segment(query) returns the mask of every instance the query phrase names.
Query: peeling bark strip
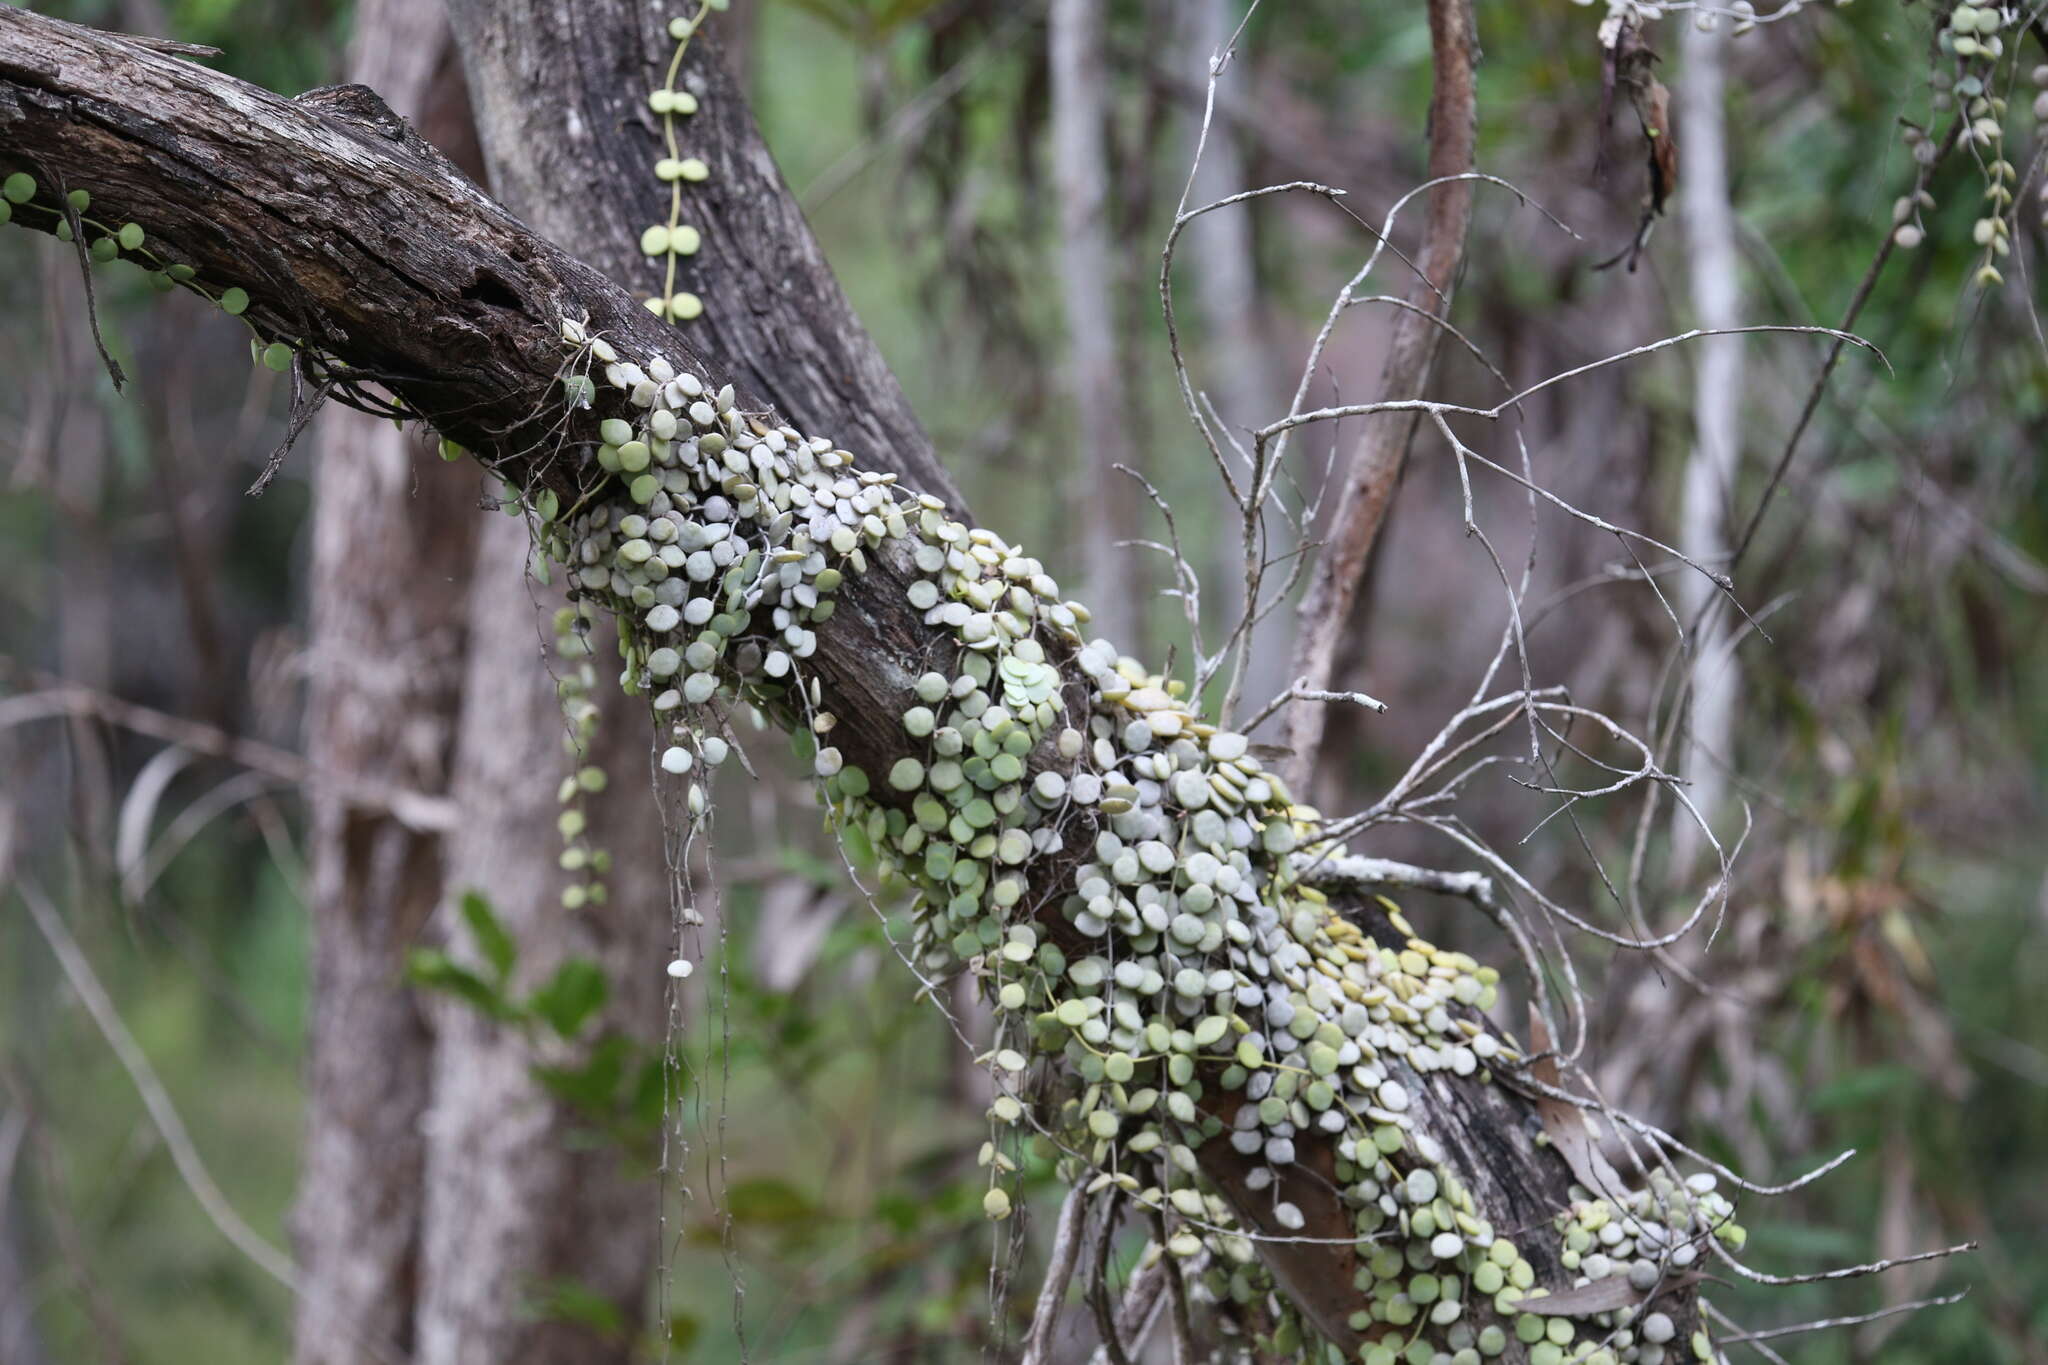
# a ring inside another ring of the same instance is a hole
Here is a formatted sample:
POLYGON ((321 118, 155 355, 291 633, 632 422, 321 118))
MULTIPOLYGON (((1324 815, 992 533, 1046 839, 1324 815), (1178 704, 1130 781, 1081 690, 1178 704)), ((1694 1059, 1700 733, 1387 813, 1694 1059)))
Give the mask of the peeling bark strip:
MULTIPOLYGON (((1292 673, 1305 691, 1330 691, 1336 656, 1421 415, 1403 411, 1371 419, 1348 468, 1344 489, 1303 601, 1292 673)), ((1420 275, 1407 290, 1408 307, 1395 312, 1379 389, 1381 398, 1396 399, 1420 395, 1431 373, 1463 254, 1471 212, 1472 182, 1459 179, 1429 191, 1423 245, 1415 260, 1420 275)), ((1460 176, 1473 171, 1476 134, 1475 64, 1479 53, 1471 0, 1429 0, 1429 23, 1435 69, 1429 121, 1431 179, 1460 176)), ((1323 702, 1295 701, 1288 712, 1285 742, 1295 752, 1286 776, 1305 787, 1323 738, 1328 710, 1323 702)))
MULTIPOLYGON (((264 334, 301 342, 385 383, 417 412, 532 492, 574 493, 581 451, 558 444, 562 315, 586 316, 624 356, 666 355, 718 384, 722 369, 630 298, 520 225, 442 161, 405 141, 329 122, 316 111, 127 42, 9 9, 0 16, 0 174, 21 170, 92 191, 95 217, 142 224, 161 259, 191 264, 215 291, 235 284, 250 292, 249 316, 264 334)), ((1389 1055, 1385 1067, 1414 1098, 1411 1134, 1443 1148, 1487 1224, 1514 1232, 1539 1286, 1567 1287, 1549 1220, 1571 1202, 1563 1159, 1535 1143, 1539 1120, 1528 1102, 1499 1086, 1422 1072, 1389 1055)), ((908 550, 888 541, 869 572, 846 577, 810 664, 824 689, 820 705, 843 719, 832 737, 849 765, 880 774, 917 754, 898 725, 925 657, 954 643, 906 601, 908 550)), ((1349 1355, 1365 1342, 1372 1302, 1355 1277, 1362 1251, 1402 1250, 1400 1238, 1354 1243, 1350 1213, 1330 1177, 1338 1164, 1329 1135, 1306 1129, 1281 1190, 1303 1217, 1291 1231, 1272 1218, 1272 1192, 1256 1193, 1255 1160, 1218 1139, 1199 1147, 1200 1166, 1262 1241, 1257 1250, 1309 1323, 1349 1355)), ((1057 907, 1072 880, 1069 858, 1039 857, 1028 863, 1030 903, 1057 907)), ((1086 715, 1088 687, 1072 659, 1053 657, 1068 713, 1086 715)), ((565 418, 580 444, 592 440, 599 417, 629 411, 606 391, 596 411, 565 418)), ((1227 1123, 1243 1097, 1218 1088, 1207 1103, 1227 1123)), ((1382 943, 1404 941, 1397 922, 1367 924, 1382 943)), ((1052 908, 1041 923, 1049 935, 1073 934, 1052 908)), ((869 463, 887 470, 902 451, 870 451, 869 463)), ((55 217, 29 210, 15 220, 37 227, 55 217)), ((1672 1306, 1681 1332, 1691 1332, 1692 1312, 1672 1306)), ((1510 1340, 1504 1360, 1523 1357, 1510 1340)), ((1363 895, 1344 893, 1355 912, 1363 895)))

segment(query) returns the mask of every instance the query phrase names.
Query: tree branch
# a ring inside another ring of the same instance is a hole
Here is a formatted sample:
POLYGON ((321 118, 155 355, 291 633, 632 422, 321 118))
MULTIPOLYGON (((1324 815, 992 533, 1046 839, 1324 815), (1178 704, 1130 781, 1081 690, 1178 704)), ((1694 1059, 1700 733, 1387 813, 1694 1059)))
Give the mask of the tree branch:
MULTIPOLYGON (((1419 412, 1405 411, 1370 422, 1348 468, 1344 490, 1303 602, 1291 675, 1309 692, 1329 690, 1338 651, 1418 423, 1419 412)), ((1464 252, 1474 188, 1470 179, 1452 179, 1430 191, 1423 248, 1415 260, 1419 271, 1393 324, 1379 391, 1390 398, 1422 393, 1432 368, 1464 252)), ((1477 38, 1470 0, 1429 0, 1429 20, 1435 69, 1430 114, 1430 178, 1463 177, 1473 170, 1476 133, 1475 67, 1477 38)), ((1284 744, 1294 751, 1285 774, 1297 789, 1306 790, 1326 726, 1325 710, 1319 701, 1296 700, 1288 710, 1284 744)))

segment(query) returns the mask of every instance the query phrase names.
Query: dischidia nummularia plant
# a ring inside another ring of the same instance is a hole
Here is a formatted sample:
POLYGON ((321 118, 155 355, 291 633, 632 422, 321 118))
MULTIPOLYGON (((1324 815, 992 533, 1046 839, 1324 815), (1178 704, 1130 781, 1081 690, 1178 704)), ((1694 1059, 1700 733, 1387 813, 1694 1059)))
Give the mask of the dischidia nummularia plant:
POLYGON ((661 292, 645 299, 645 306, 657 316, 676 322, 689 321, 702 315, 703 303, 695 293, 676 289, 679 258, 695 255, 702 243, 699 229, 683 222, 683 191, 685 184, 706 181, 710 169, 701 157, 684 155, 676 120, 698 112, 698 96, 676 85, 682 62, 691 40, 711 12, 727 10, 730 0, 701 0, 693 14, 672 19, 667 30, 676 43, 662 85, 648 94, 648 105, 660 118, 664 155, 653 165, 654 176, 669 189, 669 209, 666 222, 648 226, 639 240, 643 255, 662 261, 663 277, 661 292))
MULTIPOLYGON (((65 243, 74 240, 73 220, 85 235, 87 257, 97 265, 125 258, 143 270, 150 286, 164 293, 180 286, 209 300, 230 316, 242 317, 250 304, 247 290, 235 285, 215 290, 198 279, 191 265, 163 260, 151 246, 145 228, 137 222, 107 223, 86 215, 93 197, 84 187, 68 190, 57 203, 37 202, 41 187, 33 174, 17 170, 0 179, 0 226, 13 222, 16 212, 47 216, 54 236, 65 243)), ((287 369, 294 349, 282 341, 266 341, 251 323, 252 357, 275 369, 287 369), (281 365, 275 358, 280 349, 285 360, 281 365)))
MULTIPOLYGON (((922 975, 967 969, 997 1006, 992 1117, 1051 1137, 1077 1184, 1122 1192, 1173 1220, 1164 1252, 1194 1267, 1205 1293, 1290 1315, 1230 1205, 1201 1174, 1200 1149, 1221 1142, 1252 1162, 1248 1188, 1280 1230, 1300 1230, 1304 1214, 1283 1192, 1304 1135, 1335 1143, 1334 1176, 1357 1239, 1363 1361, 1479 1360, 1520 1342, 1534 1362, 1713 1359, 1705 1333, 1675 1344, 1670 1313, 1641 1311, 1657 1292, 1687 1288, 1709 1241, 1739 1246, 1744 1235, 1712 1172, 1686 1180, 1659 1169, 1627 1198, 1579 1187, 1549 1235, 1577 1281, 1554 1315, 1525 1252, 1534 1229, 1496 1229, 1478 1214, 1467 1171, 1414 1120, 1434 1079, 1483 1086, 1523 1049, 1486 1018, 1500 979, 1494 968, 1421 939, 1390 906, 1384 943, 1332 910, 1315 871, 1338 852, 1319 834, 1324 822, 1258 762, 1244 736, 1207 723, 1178 686, 1086 635, 1087 609, 1064 598, 1042 564, 823 440, 737 409, 733 395, 658 356, 633 358, 566 318, 564 389, 580 405, 599 381, 637 416, 603 420, 589 488, 574 508, 531 507, 541 549, 568 577, 570 625, 616 617, 624 688, 647 697, 661 733, 661 768, 687 782, 691 810, 705 809, 695 767, 724 757, 722 709, 753 705, 809 739, 810 760, 832 826, 912 901, 912 960, 922 975), (842 583, 884 561, 905 578, 908 603, 944 634, 898 723, 922 751, 872 775, 844 758, 808 664, 842 583), (1075 867, 1066 891, 1034 888, 1029 867, 1064 857, 1075 867), (1086 698, 1062 694, 1060 659, 1087 678, 1086 698), (1616 1295, 1590 1311, 1578 1299, 1593 1285, 1616 1295)), ((1003 1163, 987 1154, 990 1217, 1011 1213, 1003 1163)))

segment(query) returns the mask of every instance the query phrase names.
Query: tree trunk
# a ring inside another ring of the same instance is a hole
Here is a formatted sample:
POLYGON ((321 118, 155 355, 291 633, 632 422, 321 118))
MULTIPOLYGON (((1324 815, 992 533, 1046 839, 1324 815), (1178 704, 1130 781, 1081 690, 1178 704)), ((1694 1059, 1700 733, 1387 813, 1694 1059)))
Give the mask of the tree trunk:
MULTIPOLYGON (((1678 140, 1685 161, 1681 188, 1696 327, 1731 330, 1741 325, 1740 264, 1737 227, 1729 183, 1724 71, 1730 41, 1724 21, 1713 30, 1684 24, 1678 140)), ((1726 521, 1740 461, 1743 400, 1744 337, 1720 336, 1700 341, 1694 389, 1695 446, 1686 464, 1679 547, 1701 564, 1720 571, 1729 555, 1726 521)), ((1688 630, 1689 724, 1677 771, 1692 784, 1692 797, 1701 817, 1712 819, 1725 801, 1740 688, 1740 671, 1726 626, 1727 613, 1716 586, 1699 574, 1685 573, 1676 585, 1680 612, 1688 630)), ((1674 812, 1672 868, 1684 877, 1703 843, 1693 817, 1681 807, 1674 812)))
MULTIPOLYGON (((1457 178, 1473 171, 1477 127, 1475 88, 1478 38, 1471 0, 1429 0, 1429 23, 1435 72, 1430 110, 1430 177, 1449 180, 1428 192, 1423 244, 1415 260, 1404 308, 1394 316, 1380 382, 1379 397, 1390 400, 1420 397, 1431 375, 1461 265, 1470 217, 1473 185, 1457 178)), ((1371 417, 1353 455, 1324 545, 1308 578, 1290 673, 1310 691, 1332 689, 1335 662, 1383 523, 1396 491, 1421 414, 1399 412, 1371 417)), ((1326 728, 1327 709, 1321 701, 1295 700, 1286 711, 1285 745, 1294 751, 1285 772, 1288 779, 1306 790, 1326 728)))
MULTIPOLYGON (((441 835, 350 799, 332 783, 311 789, 308 899, 314 938, 304 1157, 291 1226, 304 1289, 296 1328, 298 1365, 345 1365, 378 1351, 400 1358, 413 1352, 422 1210, 423 1137, 432 1043, 422 1003, 404 980, 404 961, 441 896, 441 835)), ((315 768, 420 793, 445 791, 462 678, 468 577, 476 527, 474 474, 415 457, 422 442, 386 420, 334 406, 319 417, 314 478, 311 657, 305 745, 315 768)), ((368 0, 359 7, 348 66, 351 79, 377 88, 393 109, 442 139, 459 117, 426 118, 430 102, 459 105, 460 79, 440 5, 409 0, 368 0)))
MULTIPOLYGON (((446 902, 437 837, 347 811, 315 822, 315 886, 321 927, 308 1165, 298 1219, 312 1293, 300 1327, 302 1360, 359 1359, 364 1337, 424 1361, 626 1359, 653 1255, 653 1195, 644 1171, 627 1171, 616 1148, 585 1152, 564 1138, 579 1121, 538 1087, 530 1042, 459 1004, 437 1003, 435 1029, 401 977, 405 949, 422 941, 430 913, 446 902), (549 1320, 544 1296, 568 1280, 612 1303, 626 1329, 609 1333, 549 1320), (620 1236, 640 1214, 644 1235, 620 1236)), ((534 646, 546 633, 524 581, 526 531, 497 517, 477 536, 475 473, 429 462, 386 421, 337 409, 319 474, 318 560, 330 667, 369 683, 331 688, 313 742, 349 758, 425 757, 399 776, 433 791, 452 777, 464 823, 448 851, 449 891, 484 890, 536 972, 578 952, 603 961, 616 987, 608 1022, 646 1041, 659 1035, 658 980, 644 969, 668 933, 653 807, 628 791, 591 802, 619 857, 611 912, 580 925, 556 907, 558 839, 548 774, 564 771, 562 715, 534 646), (509 698, 495 684, 509 671, 540 686, 509 698), (523 783, 503 784, 505 755, 524 759, 523 783)), ((426 81, 463 91, 441 6, 385 3, 362 12, 352 75, 423 113, 426 81)), ((457 99, 424 131, 478 166, 466 99, 457 99)), ((622 774, 644 764, 644 721, 614 701, 610 737, 640 740, 622 774)))
MULTIPOLYGON (((628 1322, 654 1253, 655 1190, 600 1157, 570 1155, 561 1139, 573 1121, 531 1082, 532 1054, 524 1040, 461 1010, 444 1017, 432 1121, 427 1291, 422 1305, 421 1360, 444 1362, 614 1356, 628 1343, 588 1341, 563 1324, 520 1330, 516 1304, 550 1279, 572 1278, 617 1305, 628 1322)), ((563 927, 605 965, 619 997, 619 1026, 640 1037, 658 1032, 659 972, 671 935, 651 803, 636 777, 647 770, 645 719, 609 686, 601 688, 600 765, 619 780, 589 801, 592 827, 615 855, 608 907, 571 916, 553 906, 556 808, 532 775, 558 763, 562 718, 551 688, 506 695, 487 686, 494 677, 546 678, 521 566, 529 549, 524 525, 498 519, 484 537, 472 616, 472 709, 458 754, 457 792, 492 797, 486 825, 469 824, 451 851, 451 889, 482 888, 521 943, 536 943, 535 967, 559 962, 563 927), (516 736, 521 715, 539 729, 516 736)), ((649 169, 661 144, 645 94, 659 83, 674 41, 636 4, 458 3, 452 6, 487 164, 500 194, 533 225, 624 287, 655 284, 659 267, 637 249, 643 227, 666 216, 666 194, 649 169)), ((780 405, 856 431, 873 446, 899 449, 924 486, 952 491, 892 376, 853 317, 735 90, 731 73, 697 37, 678 83, 698 97, 699 113, 682 125, 688 151, 712 164, 713 176, 690 191, 690 217, 720 268, 685 283, 704 299, 707 315, 691 329, 710 333, 780 405)))
MULTIPOLYGON (((703 299, 703 316, 678 328, 690 350, 730 358, 734 381, 800 426, 832 431, 844 444, 873 453, 873 466, 898 472, 909 485, 960 507, 963 502, 877 347, 854 313, 764 143, 726 62, 715 59, 720 19, 691 41, 676 84, 699 100, 696 114, 676 119, 683 155, 705 159, 711 174, 685 188, 683 221, 699 230, 704 245, 684 263, 682 285, 703 299)), ((668 195, 651 170, 660 149, 660 121, 647 104, 675 48, 658 14, 631 0, 451 0, 451 10, 478 111, 478 125, 495 192, 525 220, 627 290, 647 294, 662 281, 658 264, 637 250, 644 228, 667 219, 668 195)))
POLYGON ((1134 445, 1128 433, 1134 422, 1117 335, 1116 276, 1111 240, 1105 7, 1102 0, 1052 0, 1049 16, 1053 165, 1061 242, 1057 264, 1066 328, 1066 358, 1076 447, 1083 567, 1096 613, 1095 631, 1128 651, 1139 651, 1141 565, 1134 550, 1118 547, 1138 534, 1134 484, 1115 466, 1132 464, 1134 445))
POLYGON ((16 1174, 32 1120, 25 1111, 11 1104, 0 1109, 0 1354, 13 1365, 49 1365, 50 1359, 35 1317, 40 1292, 34 1275, 21 1251, 21 1205, 16 1192, 27 1189, 30 1182, 16 1174))
MULTIPOLYGON (((594 1122, 549 1093, 534 1075, 538 1065, 574 1066, 586 1059, 585 1049, 506 1026, 460 1001, 437 1002, 432 1101, 426 1123, 425 1219, 416 1365, 546 1365, 550 1362, 626 1362, 635 1358, 648 1275, 656 1256, 660 1193, 647 1169, 614 1143, 578 1139, 594 1122), (547 1302, 569 1289, 611 1305, 619 1330, 550 1313, 547 1302)), ((528 533, 522 521, 493 516, 478 542, 453 792, 464 823, 449 837, 445 917, 459 953, 464 941, 448 913, 455 896, 480 891, 520 949, 514 995, 534 989, 572 955, 596 960, 610 984, 609 1002, 591 1036, 607 1028, 651 1044, 661 1038, 661 982, 671 923, 657 807, 646 790, 648 728, 613 687, 587 761, 612 775, 605 790, 582 798, 593 844, 613 854, 605 903, 564 908, 556 784, 574 765, 564 758, 565 723, 553 679, 568 666, 550 656, 551 615, 561 596, 527 581, 528 533)))

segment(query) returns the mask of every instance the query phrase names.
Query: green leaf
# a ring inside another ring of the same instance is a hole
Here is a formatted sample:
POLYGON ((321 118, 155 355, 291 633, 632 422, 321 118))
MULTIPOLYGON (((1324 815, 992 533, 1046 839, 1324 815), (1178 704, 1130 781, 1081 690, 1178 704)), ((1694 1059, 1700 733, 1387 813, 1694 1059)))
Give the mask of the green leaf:
POLYGON ((1868 1066, 1848 1071, 1811 1091, 1807 1103, 1809 1111, 1820 1112, 1861 1107, 1913 1086, 1919 1081, 1919 1074, 1911 1067, 1893 1063, 1868 1066))
POLYGON ((739 1182, 729 1189, 727 1199, 728 1210, 735 1221, 743 1223, 782 1224, 805 1222, 813 1217, 816 1207, 809 1198, 786 1181, 770 1177, 739 1182))
POLYGON ((899 1194, 884 1193, 876 1198, 872 1211, 873 1215, 888 1225, 899 1235, 909 1234, 919 1224, 925 1210, 924 1201, 899 1194))
POLYGON ((538 1286, 539 1293, 531 1308, 539 1320, 579 1325, 607 1338, 621 1338, 627 1330, 626 1317, 619 1305, 589 1286, 574 1280, 555 1278, 538 1286))
POLYGON ((601 967, 588 958, 572 958, 562 964, 548 981, 529 997, 526 1007, 565 1038, 574 1037, 582 1027, 604 1004, 608 996, 608 984, 601 967))
POLYGON ((580 1067, 535 1066, 532 1073, 550 1092, 571 1106, 601 1117, 609 1117, 617 1106, 619 1088, 632 1047, 631 1041, 617 1034, 600 1040, 592 1049, 588 1060, 580 1067))
POLYGON ((487 899, 476 890, 465 892, 461 900, 461 912, 475 939, 478 947, 501 983, 508 979, 516 961, 518 951, 516 943, 495 915, 487 899))
POLYGON ((668 1346, 678 1353, 687 1353, 694 1346, 701 1332, 701 1322, 696 1316, 686 1313, 676 1313, 670 1317, 668 1325, 668 1346))
POLYGON ((857 870, 865 872, 873 869, 876 860, 872 843, 863 825, 857 822, 850 822, 841 829, 841 841, 849 859, 857 870))
POLYGON ((498 988, 450 959, 438 949, 415 949, 408 956, 406 972, 409 981, 421 988, 445 992, 465 1001, 489 1016, 500 1019, 509 1017, 515 1012, 498 988))
POLYGON ((786 845, 777 849, 774 856, 778 867, 783 871, 803 878, 822 888, 837 888, 844 883, 844 869, 839 863, 825 859, 806 849, 786 845))

